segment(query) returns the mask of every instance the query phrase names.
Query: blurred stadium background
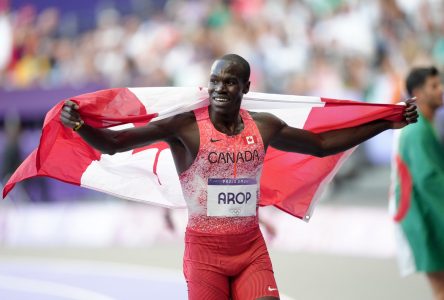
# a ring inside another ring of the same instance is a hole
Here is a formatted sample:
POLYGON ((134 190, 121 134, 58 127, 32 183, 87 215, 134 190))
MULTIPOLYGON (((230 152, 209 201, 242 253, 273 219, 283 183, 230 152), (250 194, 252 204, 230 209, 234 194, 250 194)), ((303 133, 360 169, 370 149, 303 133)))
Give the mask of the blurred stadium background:
MULTIPOLYGON (((237 53, 245 57, 252 65, 252 91, 285 93, 395 104, 405 98, 403 80, 411 66, 435 64, 442 71, 444 67, 444 0, 273 0, 220 0, 198 1, 172 0, 94 0, 54 1, 0 0, 0 174, 3 183, 38 143, 44 115, 52 105, 68 97, 109 87, 132 86, 205 86, 211 62, 224 53, 237 53)), ((186 299, 186 289, 181 273, 182 240, 186 219, 186 211, 168 212, 162 209, 130 202, 40 177, 21 184, 0 205, 0 299, 186 299)), ((270 208, 262 209, 263 227, 269 246, 279 286, 286 299, 432 299, 427 284, 420 275, 400 279, 397 271, 392 223, 386 209, 390 170, 391 132, 386 132, 360 146, 330 186, 309 225, 270 208)))

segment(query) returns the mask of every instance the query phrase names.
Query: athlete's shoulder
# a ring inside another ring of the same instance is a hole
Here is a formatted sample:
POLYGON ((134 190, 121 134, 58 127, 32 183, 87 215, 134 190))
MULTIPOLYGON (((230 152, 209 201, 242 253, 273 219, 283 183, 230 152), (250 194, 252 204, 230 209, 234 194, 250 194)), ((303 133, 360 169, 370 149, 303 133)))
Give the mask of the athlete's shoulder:
POLYGON ((428 122, 421 118, 419 118, 418 122, 413 124, 410 124, 405 127, 401 129, 401 137, 402 139, 411 140, 418 140, 419 137, 426 135, 429 131, 429 126, 427 126, 426 122, 428 122))
POLYGON ((275 126, 281 127, 286 125, 285 122, 273 114, 265 112, 253 112, 249 111, 250 114, 252 118, 256 123, 256 124, 261 125, 274 127, 275 126))
POLYGON ((435 143, 438 139, 436 133, 433 128, 433 125, 427 120, 422 117, 420 117, 417 123, 411 124, 401 129, 400 137, 400 141, 401 145, 405 145, 407 147, 411 147, 415 146, 423 147, 426 145, 430 145, 430 143, 435 143))
POLYGON ((193 111, 181 113, 159 120, 154 120, 146 125, 147 130, 151 130, 155 127, 155 130, 159 130, 168 133, 172 137, 177 137, 181 136, 184 131, 192 131, 196 129, 197 125, 195 117, 193 111))
POLYGON ((188 123, 192 123, 196 121, 195 115, 193 111, 189 111, 187 112, 181 113, 171 117, 173 121, 184 124, 188 123))
POLYGON ((175 128, 195 123, 196 121, 195 115, 194 115, 193 111, 188 111, 190 112, 185 112, 174 115, 170 117, 165 118, 158 121, 156 121, 156 123, 168 126, 171 126, 175 128))

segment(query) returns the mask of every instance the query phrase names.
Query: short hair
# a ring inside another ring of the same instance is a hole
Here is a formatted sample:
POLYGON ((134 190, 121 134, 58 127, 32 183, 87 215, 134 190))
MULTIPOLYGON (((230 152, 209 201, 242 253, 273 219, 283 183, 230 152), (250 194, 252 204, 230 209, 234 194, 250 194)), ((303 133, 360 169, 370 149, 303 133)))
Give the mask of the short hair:
POLYGON ((227 54, 217 59, 220 60, 225 60, 230 61, 235 63, 235 64, 240 66, 241 74, 241 75, 245 82, 249 81, 250 75, 250 66, 248 62, 242 57, 236 54, 227 54))
POLYGON ((432 66, 433 67, 426 67, 416 68, 412 69, 407 77, 406 82, 406 88, 409 95, 412 96, 413 91, 417 88, 418 88, 422 87, 425 83, 428 77, 432 77, 440 75, 439 74, 439 70, 438 72, 437 68, 432 66))

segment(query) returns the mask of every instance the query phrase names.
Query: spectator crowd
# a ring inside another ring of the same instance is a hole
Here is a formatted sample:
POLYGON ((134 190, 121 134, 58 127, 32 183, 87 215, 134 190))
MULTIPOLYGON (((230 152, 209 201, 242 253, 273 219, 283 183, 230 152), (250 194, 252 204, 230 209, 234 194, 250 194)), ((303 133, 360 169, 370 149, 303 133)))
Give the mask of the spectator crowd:
POLYGON ((3 89, 12 90, 40 87, 80 86, 92 82, 112 87, 123 86, 177 86, 206 85, 209 66, 214 58, 226 53, 237 53, 245 57, 252 65, 252 89, 256 91, 312 95, 382 102, 397 102, 403 98, 403 79, 410 67, 419 64, 433 64, 444 68, 444 0, 381 0, 377 1, 337 0, 294 0, 220 0, 202 1, 170 0, 158 1, 152 0, 143 2, 153 5, 142 5, 140 1, 132 1, 132 11, 125 13, 113 6, 98 10, 95 19, 96 25, 84 30, 81 16, 68 15, 56 7, 39 10, 30 5, 4 11, 1 15, 8 20, 12 33, 11 51, 7 62, 0 71, 0 85, 3 89))

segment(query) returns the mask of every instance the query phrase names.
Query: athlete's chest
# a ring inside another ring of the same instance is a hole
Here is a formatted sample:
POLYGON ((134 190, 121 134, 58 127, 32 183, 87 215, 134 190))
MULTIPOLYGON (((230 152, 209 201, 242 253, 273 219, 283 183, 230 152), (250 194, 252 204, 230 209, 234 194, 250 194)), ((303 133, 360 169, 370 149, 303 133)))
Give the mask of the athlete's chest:
POLYGON ((259 141, 257 134, 249 132, 251 133, 244 133, 234 136, 226 136, 221 134, 215 133, 203 138, 204 139, 200 147, 200 152, 207 154, 207 162, 210 164, 231 164, 235 163, 239 164, 260 163, 263 155, 263 145, 259 141))
POLYGON ((195 160, 188 170, 180 176, 185 194, 190 202, 190 207, 194 208, 193 203, 205 208, 204 211, 196 210, 207 215, 207 217, 242 217, 255 216, 259 195, 259 182, 265 154, 263 143, 259 131, 247 113, 242 113, 244 127, 241 132, 235 135, 227 135, 216 129, 205 114, 200 120, 201 115, 197 113, 199 133, 199 149, 195 160))
POLYGON ((212 126, 204 126, 200 125, 200 142, 198 159, 200 164, 204 164, 207 169, 218 171, 233 168, 233 176, 236 177, 236 173, 249 171, 254 173, 255 169, 262 165, 265 153, 261 137, 256 127, 251 126, 245 126, 241 133, 231 136, 225 134, 217 130, 212 126))

